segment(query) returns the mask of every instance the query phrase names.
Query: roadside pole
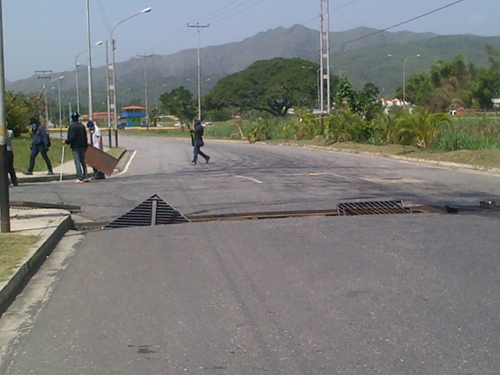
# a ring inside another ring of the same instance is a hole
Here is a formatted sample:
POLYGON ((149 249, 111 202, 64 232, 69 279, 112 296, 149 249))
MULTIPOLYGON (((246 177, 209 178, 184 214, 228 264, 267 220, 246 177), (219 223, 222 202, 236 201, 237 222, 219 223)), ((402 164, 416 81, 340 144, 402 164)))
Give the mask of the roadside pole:
POLYGON ((0 196, 1 218, 1 233, 11 232, 10 223, 10 208, 9 191, 7 171, 7 130, 6 117, 5 94, 5 82, 4 59, 3 32, 2 4, 0 0, 0 196))

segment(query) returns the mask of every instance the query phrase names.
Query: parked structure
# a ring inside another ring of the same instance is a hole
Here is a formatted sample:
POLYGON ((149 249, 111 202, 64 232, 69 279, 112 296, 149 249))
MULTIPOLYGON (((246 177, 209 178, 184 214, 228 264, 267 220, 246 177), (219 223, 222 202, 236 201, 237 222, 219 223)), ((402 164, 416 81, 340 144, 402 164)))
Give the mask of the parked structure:
POLYGON ((129 127, 133 127, 146 126, 146 117, 147 115, 145 107, 137 106, 130 106, 122 108, 122 112, 119 120, 120 124, 119 128, 129 127))

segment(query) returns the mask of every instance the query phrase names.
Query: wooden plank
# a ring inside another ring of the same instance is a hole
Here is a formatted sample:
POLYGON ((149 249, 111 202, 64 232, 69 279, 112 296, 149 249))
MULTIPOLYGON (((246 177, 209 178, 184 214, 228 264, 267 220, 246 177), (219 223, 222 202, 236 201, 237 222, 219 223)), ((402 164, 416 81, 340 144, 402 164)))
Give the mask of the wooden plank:
POLYGON ((119 161, 119 160, 104 152, 90 145, 89 145, 86 151, 85 158, 86 163, 92 167, 104 173, 109 176, 112 174, 119 161))

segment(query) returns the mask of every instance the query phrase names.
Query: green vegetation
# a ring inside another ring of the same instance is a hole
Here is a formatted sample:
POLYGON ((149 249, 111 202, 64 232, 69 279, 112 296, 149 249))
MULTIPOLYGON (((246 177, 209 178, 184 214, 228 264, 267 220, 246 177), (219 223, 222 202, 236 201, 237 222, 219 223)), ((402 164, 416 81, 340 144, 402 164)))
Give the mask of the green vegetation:
POLYGON ((28 255, 30 248, 34 246, 38 240, 38 237, 34 236, 25 236, 17 234, 7 233, 0 233, 0 282, 7 280, 13 273, 15 269, 26 256, 28 255))
MULTIPOLYGON (((489 58, 490 67, 486 69, 479 69, 471 62, 467 65, 462 56, 457 56, 450 62, 438 61, 433 64, 429 73, 424 73, 412 76, 406 84, 406 98, 411 102, 425 107, 434 112, 446 112, 451 109, 465 108, 480 109, 489 109, 493 108, 492 98, 500 95, 500 52, 488 44, 485 48, 489 58)), ((397 96, 402 98, 402 89, 398 88, 397 96)))
MULTIPOLYGON (((27 171, 28 170, 31 151, 30 147, 31 141, 31 137, 27 134, 23 134, 20 136, 13 139, 14 159, 14 166, 17 172, 27 171)), ((51 146, 47 154, 54 168, 61 163, 62 155, 62 142, 53 136, 51 138, 51 146)), ((36 158, 34 171, 45 171, 47 167, 40 154, 36 158)), ((64 161, 66 162, 72 160, 72 154, 69 147, 65 147, 64 161)))
MULTIPOLYGON (((237 109, 238 112, 246 112, 256 110, 268 113, 276 117, 285 117, 289 109, 301 107, 313 108, 317 102, 318 82, 317 74, 318 68, 317 64, 297 58, 290 59, 277 58, 273 59, 255 62, 244 71, 225 77, 218 81, 213 90, 204 98, 205 105, 208 110, 237 109)), ((337 80, 333 76, 331 87, 335 89, 337 80)))
MULTIPOLYGON (((165 93, 160 96, 160 99, 162 103, 162 110, 169 114, 177 117, 185 121, 190 121, 195 117, 196 111, 196 105, 191 92, 187 90, 184 86, 182 86, 175 89, 168 93, 165 93)), ((160 113, 155 112, 154 114, 159 117, 160 113)))

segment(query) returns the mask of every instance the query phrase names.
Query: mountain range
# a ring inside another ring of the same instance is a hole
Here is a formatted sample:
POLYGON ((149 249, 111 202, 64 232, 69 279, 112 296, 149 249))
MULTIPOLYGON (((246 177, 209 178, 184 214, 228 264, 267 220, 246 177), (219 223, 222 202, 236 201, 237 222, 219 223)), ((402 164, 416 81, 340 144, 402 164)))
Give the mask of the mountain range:
MULTIPOLYGON (((402 84, 404 66, 406 77, 429 70, 432 64, 439 60, 450 61, 458 55, 462 55, 467 62, 472 62, 478 67, 488 67, 488 60, 484 47, 487 43, 500 50, 500 37, 486 37, 471 35, 439 35, 431 33, 391 32, 362 27, 343 32, 335 32, 330 34, 331 66, 331 73, 343 77, 348 77, 358 90, 367 82, 374 83, 385 97, 392 97, 396 88, 402 84)), ((296 57, 313 61, 319 61, 319 32, 300 25, 295 25, 289 28, 280 27, 259 33, 240 42, 205 47, 200 50, 202 75, 202 93, 209 92, 221 77, 241 71, 257 60, 263 60, 277 57, 290 58, 296 57)), ((187 49, 171 55, 154 55, 147 58, 148 91, 150 96, 150 104, 156 102, 161 93, 183 85, 196 95, 197 87, 197 49, 187 49)), ((116 64, 118 104, 144 104, 144 66, 142 58, 134 58, 116 64)), ((105 103, 105 66, 93 67, 93 91, 98 111, 105 103)), ((40 91, 43 84, 35 74, 29 78, 7 83, 7 90, 30 93, 40 91)), ((65 98, 75 97, 75 70, 63 72, 53 73, 53 78, 65 74, 65 79, 61 81, 62 102, 68 102, 65 98)), ((79 70, 80 91, 87 92, 87 69, 81 66, 79 70)), ((87 104, 85 94, 81 95, 82 106, 87 104)))

